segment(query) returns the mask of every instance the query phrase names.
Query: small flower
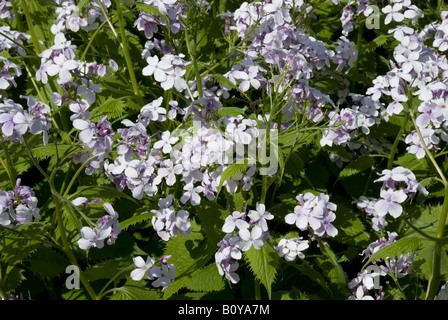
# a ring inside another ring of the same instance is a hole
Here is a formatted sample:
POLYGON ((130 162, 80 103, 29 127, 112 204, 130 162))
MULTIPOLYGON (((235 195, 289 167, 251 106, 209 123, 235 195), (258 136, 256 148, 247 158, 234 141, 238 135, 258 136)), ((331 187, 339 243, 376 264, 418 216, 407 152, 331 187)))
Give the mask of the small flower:
POLYGON ((388 213, 394 217, 394 218, 398 218, 402 213, 403 209, 400 203, 404 202, 407 198, 407 195, 401 190, 395 191, 391 189, 386 190, 381 190, 380 195, 382 199, 378 200, 375 205, 375 210, 380 216, 384 216, 388 213))
POLYGON ((248 214, 248 215, 253 221, 257 223, 257 225, 261 227, 262 231, 266 231, 268 230, 267 221, 265 220, 271 220, 275 217, 269 212, 265 211, 265 205, 260 203, 257 203, 256 208, 256 210, 250 210, 248 214))
POLYGON ((240 246, 242 251, 248 251, 252 246, 256 249, 259 249, 264 246, 264 242, 262 239, 262 234, 263 232, 261 228, 257 226, 254 226, 250 232, 248 229, 243 229, 239 230, 239 235, 241 239, 240 246))
POLYGON ((138 281, 142 279, 145 274, 149 280, 152 280, 153 278, 151 267, 153 267, 154 263, 155 263, 155 259, 149 256, 147 258, 146 263, 141 256, 136 256, 138 257, 133 258, 134 263, 137 267, 137 269, 133 270, 130 275, 133 280, 138 281))
POLYGON ((82 238, 78 240, 78 244, 81 249, 89 249, 90 247, 103 248, 104 244, 104 240, 109 236, 112 230, 112 228, 110 227, 97 229, 97 228, 93 229, 89 227, 83 227, 81 230, 81 234, 82 238))

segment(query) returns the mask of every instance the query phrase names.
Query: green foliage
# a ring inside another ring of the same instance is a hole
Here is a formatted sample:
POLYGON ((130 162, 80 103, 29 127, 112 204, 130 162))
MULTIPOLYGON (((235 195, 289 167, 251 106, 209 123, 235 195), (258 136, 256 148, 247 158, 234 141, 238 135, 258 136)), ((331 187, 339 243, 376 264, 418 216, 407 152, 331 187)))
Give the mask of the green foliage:
POLYGON ((271 298, 272 294, 272 285, 275 281, 277 274, 277 269, 279 265, 279 257, 273 246, 270 242, 266 242, 266 244, 260 249, 251 248, 245 252, 245 258, 248 263, 250 268, 254 274, 255 278, 263 284, 267 291, 269 299, 271 298))

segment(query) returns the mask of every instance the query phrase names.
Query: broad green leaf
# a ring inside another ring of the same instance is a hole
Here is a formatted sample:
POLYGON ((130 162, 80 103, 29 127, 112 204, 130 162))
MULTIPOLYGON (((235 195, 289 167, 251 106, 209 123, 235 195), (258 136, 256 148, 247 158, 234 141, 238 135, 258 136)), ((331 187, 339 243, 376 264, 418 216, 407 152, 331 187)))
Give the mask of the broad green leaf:
POLYGON ((320 245, 321 249, 324 256, 322 261, 325 262, 320 266, 326 271, 326 275, 333 283, 337 285, 341 292, 342 293, 348 291, 348 277, 346 273, 343 268, 338 261, 339 260, 331 248, 327 245, 320 245))
POLYGON ((356 159, 347 165, 345 167, 340 173, 338 179, 343 179, 360 173, 366 170, 371 168, 374 164, 374 160, 367 154, 356 159))
POLYGON ((225 169, 221 175, 220 180, 220 182, 218 187, 218 191, 216 197, 218 196, 225 181, 240 173, 241 173, 246 169, 248 165, 245 163, 234 163, 225 169))
POLYGON ((38 274, 44 277, 52 277, 56 275, 64 274, 67 266, 71 264, 69 260, 58 252, 48 247, 42 247, 37 251, 30 256, 27 260, 30 265, 30 269, 33 273, 38 274))
POLYGON ((380 249, 371 256, 369 260, 365 263, 364 267, 371 263, 374 260, 379 260, 383 259, 392 258, 396 256, 400 256, 402 254, 413 254, 425 246, 429 242, 423 238, 419 235, 414 235, 412 236, 404 237, 380 249))
POLYGON ((185 286, 188 289, 194 291, 201 291, 205 292, 218 291, 224 290, 225 286, 224 278, 219 274, 217 267, 215 263, 211 263, 197 272, 185 286))
POLYGON ((211 202, 207 202, 207 203, 197 207, 196 212, 196 216, 198 216, 200 221, 201 229, 205 235, 210 246, 217 246, 218 242, 221 241, 225 234, 221 230, 224 223, 223 217, 225 214, 224 210, 219 206, 216 201, 211 202))
POLYGON ((120 222, 120 227, 124 230, 125 230, 131 226, 142 222, 145 222, 153 218, 154 216, 154 214, 150 213, 142 213, 144 214, 139 214, 131 217, 127 219, 124 221, 120 222))
POLYGON ((120 277, 116 277, 117 280, 130 274, 130 273, 135 266, 131 257, 128 256, 123 258, 116 258, 102 261, 90 267, 84 271, 86 278, 90 281, 95 281, 99 279, 111 279, 121 273, 120 277))
POLYGON ((93 198, 104 199, 102 200, 108 199, 110 200, 118 198, 124 198, 133 202, 138 203, 135 199, 125 193, 118 190, 114 187, 109 186, 105 185, 97 185, 99 186, 91 185, 85 186, 80 186, 75 193, 70 196, 70 199, 76 198, 78 196, 83 196, 89 198, 87 199, 93 198))
POLYGON ((243 115, 245 112, 247 108, 246 107, 242 108, 236 107, 221 107, 218 111, 217 113, 221 116, 234 116, 243 115))
POLYGON ((209 261, 213 256, 217 249, 215 246, 211 247, 200 231, 200 227, 193 220, 191 224, 192 226, 192 232, 187 237, 180 235, 170 238, 165 248, 164 255, 172 255, 169 261, 171 263, 176 267, 176 273, 174 282, 167 287, 164 292, 163 298, 167 299, 176 293, 188 283, 209 261))
POLYGON ((153 289, 149 289, 145 287, 145 283, 146 282, 142 281, 135 284, 128 283, 121 287, 117 288, 117 290, 114 294, 110 296, 109 300, 161 300, 160 295, 158 291, 153 289))
POLYGON ((265 287, 268 293, 269 299, 271 298, 272 294, 272 285, 276 278, 277 273, 277 269, 279 265, 279 258, 278 254, 270 242, 266 242, 264 246, 258 250, 253 247, 244 253, 245 258, 248 262, 251 269, 256 279, 258 279, 265 287))

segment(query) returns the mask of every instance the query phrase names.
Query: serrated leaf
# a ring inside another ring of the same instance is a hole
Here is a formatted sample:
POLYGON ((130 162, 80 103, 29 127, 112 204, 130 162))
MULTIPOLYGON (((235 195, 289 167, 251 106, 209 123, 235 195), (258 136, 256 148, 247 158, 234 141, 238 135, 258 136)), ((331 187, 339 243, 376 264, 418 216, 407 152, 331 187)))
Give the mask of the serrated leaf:
POLYGON ((225 169, 221 175, 220 180, 219 186, 218 187, 218 191, 216 196, 217 198, 225 181, 238 174, 242 172, 246 169, 248 165, 245 163, 234 163, 225 169))
POLYGON ((325 257, 324 261, 329 263, 332 266, 326 270, 326 274, 330 280, 338 286, 342 293, 348 290, 348 277, 338 260, 339 260, 335 254, 329 246, 330 245, 324 245, 320 247, 325 257))
POLYGON ((392 258, 396 256, 400 256, 402 254, 413 254, 423 247, 428 241, 418 235, 404 237, 392 243, 387 245, 375 252, 365 264, 364 266, 366 266, 374 260, 379 260, 383 259, 392 258))
POLYGON ((120 225, 121 229, 125 230, 131 226, 139 223, 148 221, 149 220, 153 217, 154 217, 154 214, 150 213, 144 213, 134 216, 133 216, 121 222, 120 221, 120 225))
POLYGON ((266 289, 268 293, 269 299, 271 299, 272 293, 272 285, 276 278, 277 273, 277 269, 279 265, 279 259, 278 254, 272 245, 268 241, 264 246, 258 250, 253 247, 244 253, 245 258, 248 262, 251 269, 256 279, 257 279, 263 284, 266 289))
POLYGON ((231 81, 222 75, 220 74, 214 74, 213 76, 216 80, 217 82, 226 87, 237 89, 237 86, 231 82, 231 81))
POLYGON ((176 273, 174 282, 165 289, 163 298, 167 299, 184 287, 207 263, 217 250, 217 247, 211 247, 200 231, 199 227, 193 220, 191 224, 192 228, 192 232, 187 236, 179 236, 170 238, 166 246, 164 254, 173 256, 169 260, 176 268, 176 273))
POLYGON ((360 173, 366 170, 371 168, 374 164, 374 160, 367 154, 358 158, 346 165, 339 175, 338 180, 346 178, 360 173))
POLYGON ((48 145, 39 145, 33 148, 32 151, 33 156, 38 160, 42 160, 53 156, 58 154, 60 157, 67 153, 67 152, 74 153, 82 149, 80 147, 71 145, 58 145, 50 144, 48 145))
POLYGON ((105 116, 107 116, 108 120, 112 120, 116 119, 120 117, 125 113, 126 109, 126 105, 124 101, 120 99, 116 99, 109 97, 106 102, 105 102, 100 106, 92 111, 91 117, 91 121, 96 122, 100 120, 105 116))
POLYGON ((148 4, 140 2, 136 2, 135 5, 138 10, 145 13, 155 16, 159 16, 163 18, 167 21, 169 21, 167 17, 160 12, 157 8, 148 4))
POLYGON ((243 115, 245 112, 247 108, 247 107, 242 108, 236 107, 222 107, 216 112, 221 116, 234 116, 243 115))
MULTIPOLYGON (((126 276, 127 270, 130 273, 135 266, 134 265, 131 257, 127 257, 123 258, 116 259, 116 258, 103 261, 96 264, 90 267, 84 271, 84 274, 89 281, 95 281, 101 279, 111 279, 117 275, 118 273, 122 273, 122 277, 126 276)), ((116 278, 117 280, 121 278, 116 278)))
POLYGON ((70 199, 74 198, 77 196, 83 196, 88 198, 109 199, 124 198, 133 202, 138 203, 137 200, 113 187, 105 185, 101 185, 97 186, 91 185, 93 186, 80 186, 75 193, 70 196, 70 199))
POLYGON ((215 263, 211 263, 202 269, 197 273, 195 275, 185 286, 189 290, 205 292, 218 291, 222 291, 225 287, 225 283, 223 277, 219 273, 217 267, 215 263))
POLYGON ((52 277, 56 275, 63 274, 67 266, 71 264, 69 260, 64 256, 52 249, 47 247, 42 247, 30 256, 27 260, 30 264, 30 268, 34 274, 35 273, 44 276, 52 277))
POLYGON ((157 290, 146 289, 143 281, 136 284, 126 284, 118 289, 114 294, 110 296, 109 300, 160 300, 160 296, 157 290))

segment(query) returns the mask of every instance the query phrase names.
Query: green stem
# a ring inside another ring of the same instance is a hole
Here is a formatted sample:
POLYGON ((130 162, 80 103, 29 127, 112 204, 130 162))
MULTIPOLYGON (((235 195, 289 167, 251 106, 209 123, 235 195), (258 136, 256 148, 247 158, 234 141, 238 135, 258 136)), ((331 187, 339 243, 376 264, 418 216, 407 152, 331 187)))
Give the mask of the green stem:
POLYGON ((32 154, 31 150, 28 144, 26 139, 24 139, 25 145, 28 151, 30 157, 34 164, 49 183, 50 189, 55 207, 55 212, 62 242, 63 250, 69 259, 72 265, 78 266, 79 272, 79 276, 81 281, 85 287, 92 299, 96 300, 97 297, 95 292, 86 278, 79 265, 76 258, 73 253, 70 247, 70 243, 67 237, 63 219, 62 214, 60 203, 57 197, 57 193, 55 185, 54 186, 55 168, 50 177, 44 170, 43 170, 37 161, 32 154))
POLYGON ((41 52, 40 47, 39 40, 36 35, 34 29, 31 16, 29 11, 28 6, 24 0, 22 0, 22 4, 23 12, 24 12, 28 27, 31 37, 35 51, 35 52, 38 56, 41 52))
POLYGON ((444 196, 444 200, 440 217, 438 227, 434 248, 432 262, 432 273, 429 280, 426 295, 426 300, 434 300, 437 293, 440 288, 441 273, 441 262, 443 250, 443 243, 444 233, 448 211, 448 183, 445 176, 427 146, 424 140, 419 127, 416 123, 414 115, 412 110, 410 110, 410 115, 421 142, 425 150, 426 155, 434 166, 440 177, 444 186, 445 191, 444 196))
POLYGON ((392 169, 394 158, 395 160, 395 155, 397 151, 398 145, 401 139, 401 136, 405 129, 408 121, 409 119, 409 114, 407 111, 405 114, 405 117, 403 121, 399 131, 392 146, 392 148, 388 158, 387 169, 390 170, 392 169))
POLYGON ((72 178, 64 193, 63 192, 63 196, 65 199, 68 195, 68 194, 76 179, 82 171, 90 162, 92 160, 96 157, 94 156, 93 156, 90 158, 81 165, 78 169, 75 174, 72 178))
POLYGON ((1 143, 3 151, 4 151, 6 159, 6 166, 5 163, 4 164, 3 159, 0 159, 6 170, 11 181, 12 186, 13 188, 15 187, 17 178, 16 175, 14 168, 12 164, 10 155, 7 147, 2 143, 1 143))
POLYGON ((196 41, 194 41, 194 45, 191 49, 189 34, 188 28, 186 25, 185 30, 185 39, 188 51, 189 54, 192 60, 193 67, 195 74, 199 98, 203 98, 203 94, 201 76, 197 62, 196 55, 196 41))
POLYGON ((426 300, 434 300, 435 297, 440 288, 441 274, 441 265, 442 253, 444 253, 443 246, 444 231, 446 223, 448 212, 448 185, 445 185, 445 189, 444 200, 441 215, 439 221, 438 229, 436 237, 433 256, 432 267, 432 273, 428 283, 428 286, 426 296, 426 300))
POLYGON ((130 56, 128 45, 126 38, 125 29, 125 23, 123 18, 123 14, 120 0, 116 0, 117 12, 120 25, 120 27, 121 43, 124 51, 125 59, 132 84, 133 89, 134 93, 136 96, 140 96, 139 91, 138 85, 135 74, 132 64, 132 60, 130 56))
POLYGON ((429 150, 424 140, 421 132, 420 129, 416 123, 414 115, 412 110, 410 110, 410 115, 418 135, 421 143, 424 149, 426 154, 434 166, 440 177, 442 181, 444 186, 447 187, 448 183, 445 176, 443 172, 437 163, 431 152, 429 150))
POLYGON ((86 278, 79 265, 79 264, 70 247, 70 243, 67 238, 66 231, 63 220, 61 208, 59 200, 54 193, 56 189, 55 190, 54 182, 50 180, 50 187, 53 195, 53 199, 55 206, 55 211, 57 219, 58 226, 60 230, 60 235, 64 249, 63 250, 69 259, 71 264, 77 266, 79 271, 79 277, 84 286, 92 299, 94 300, 98 299, 96 294, 89 282, 86 278))

